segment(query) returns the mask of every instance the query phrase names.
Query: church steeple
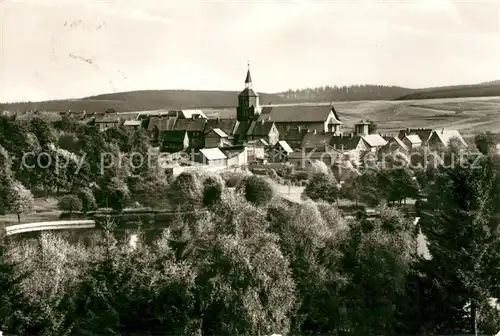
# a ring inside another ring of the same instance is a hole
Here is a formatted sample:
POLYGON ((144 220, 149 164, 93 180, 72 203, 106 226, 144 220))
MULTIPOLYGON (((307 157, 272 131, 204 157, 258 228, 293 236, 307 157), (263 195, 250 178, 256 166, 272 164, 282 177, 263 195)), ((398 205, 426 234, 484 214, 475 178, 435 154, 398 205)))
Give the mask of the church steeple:
POLYGON ((250 66, 248 62, 247 67, 247 72, 245 82, 245 89, 239 94, 238 99, 237 116, 237 120, 241 122, 244 121, 250 121, 255 118, 256 114, 260 113, 261 110, 259 102, 259 97, 257 93, 253 91, 252 86, 252 80, 250 72, 250 66))
POLYGON ((250 70, 250 64, 248 61, 247 68, 247 73, 245 81, 245 87, 250 89, 252 86, 252 82, 250 70))

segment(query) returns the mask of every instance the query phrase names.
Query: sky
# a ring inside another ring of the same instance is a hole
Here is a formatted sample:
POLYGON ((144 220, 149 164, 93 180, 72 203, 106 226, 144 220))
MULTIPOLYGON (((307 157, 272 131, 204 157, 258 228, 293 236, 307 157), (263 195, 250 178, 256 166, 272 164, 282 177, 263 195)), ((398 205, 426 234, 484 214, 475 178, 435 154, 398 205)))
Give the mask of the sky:
POLYGON ((251 68, 254 88, 260 92, 277 92, 289 89, 330 85, 372 84, 397 85, 415 88, 472 83, 500 79, 500 0, 479 1, 423 0, 376 1, 372 0, 245 0, 22 0, 0 0, 0 102, 75 98, 104 93, 146 89, 180 89, 239 90, 243 88, 248 60, 251 68))

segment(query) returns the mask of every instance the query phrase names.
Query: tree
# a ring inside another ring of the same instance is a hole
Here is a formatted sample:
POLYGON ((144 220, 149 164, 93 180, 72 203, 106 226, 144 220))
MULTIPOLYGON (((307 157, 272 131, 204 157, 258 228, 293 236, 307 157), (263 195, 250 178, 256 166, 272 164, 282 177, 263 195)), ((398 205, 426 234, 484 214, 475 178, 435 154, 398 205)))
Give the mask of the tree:
POLYGON ((169 185, 165 178, 153 175, 148 177, 143 177, 139 175, 132 175, 126 180, 130 190, 132 200, 146 207, 161 208, 166 206, 168 202, 169 190, 169 185))
POLYGON ((83 207, 81 199, 79 198, 75 195, 66 195, 59 200, 58 206, 60 210, 70 212, 70 216, 74 211, 81 211, 83 207))
POLYGON ((368 120, 369 124, 368 128, 369 134, 373 134, 377 132, 378 128, 378 126, 374 121, 368 120))
POLYGON ((304 194, 313 200, 323 200, 329 202, 334 202, 337 200, 339 193, 338 183, 332 175, 320 172, 314 174, 310 179, 304 190, 304 194))
POLYGON ((48 144, 57 142, 57 138, 54 129, 51 124, 47 121, 39 117, 34 117, 36 118, 31 119, 29 126, 30 127, 30 131, 34 133, 37 138, 40 145, 45 146, 48 144))
POLYGON ((477 134, 474 138, 474 142, 476 146, 476 147, 483 155, 487 155, 492 151, 496 149, 497 142, 497 138, 495 134, 493 134, 490 132, 484 132, 486 133, 481 133, 477 134))
POLYGON ((78 191, 77 194, 82 204, 82 211, 85 213, 96 210, 97 209, 97 205, 95 197, 91 189, 87 187, 88 188, 83 188, 78 191))
POLYGON ((18 219, 18 223, 20 223, 20 215, 29 211, 34 207, 34 198, 31 192, 27 189, 18 181, 13 181, 8 188, 7 193, 7 207, 10 213, 16 214, 18 219))
POLYGON ((127 205, 130 199, 130 192, 126 183, 116 177, 111 177, 113 178, 103 180, 96 193, 96 200, 99 205, 103 207, 110 208, 117 211, 122 211, 127 205))
POLYGON ((27 299, 22 287, 22 283, 29 273, 25 272, 19 272, 20 268, 18 264, 12 262, 7 255, 7 249, 0 240, 0 288, 3 288, 0 292, 0 331, 12 334, 16 334, 20 335, 25 333, 26 325, 29 321, 29 304, 27 304, 27 299))
POLYGON ((330 204, 315 202, 309 200, 295 207, 291 207, 287 204, 274 204, 269 207, 267 214, 270 225, 270 231, 278 235, 280 247, 287 259, 289 260, 296 286, 299 303, 294 315, 292 334, 303 335, 317 335, 339 333, 342 329, 340 310, 342 299, 339 294, 346 284, 342 273, 340 248, 346 237, 349 229, 337 209, 330 204))
POLYGON ((353 334, 358 335, 387 335, 394 334, 394 324, 398 312, 396 303, 405 295, 406 280, 414 260, 415 245, 412 231, 402 230, 397 231, 387 230, 387 226, 380 221, 376 220, 369 229, 360 222, 352 222, 348 237, 342 247, 342 265, 347 285, 340 294, 342 298, 342 326, 353 334))
POLYGON ((206 206, 212 206, 218 202, 221 198, 222 194, 224 190, 224 184, 222 178, 217 175, 215 176, 211 176, 205 179, 203 187, 204 187, 203 194, 203 204, 206 206))
POLYGON ((500 234, 498 218, 499 191, 500 181, 498 160, 494 157, 484 157, 474 164, 466 158, 464 162, 446 168, 442 167, 434 185, 430 188, 426 204, 419 223, 423 234, 427 237, 429 251, 432 257, 431 263, 436 272, 440 273, 442 278, 441 286, 445 287, 447 292, 465 296, 470 303, 470 332, 477 334, 477 315, 478 307, 482 306, 489 297, 500 297, 500 271, 500 234))
POLYGON ((276 191, 274 186, 272 182, 262 177, 258 176, 252 175, 243 178, 240 184, 237 188, 238 191, 242 192, 247 201, 259 206, 267 205, 276 195, 276 191))
POLYGON ((113 128, 109 128, 104 131, 104 137, 108 143, 113 143, 117 144, 121 152, 129 152, 131 148, 131 139, 129 133, 124 129, 120 127, 111 127, 113 128))

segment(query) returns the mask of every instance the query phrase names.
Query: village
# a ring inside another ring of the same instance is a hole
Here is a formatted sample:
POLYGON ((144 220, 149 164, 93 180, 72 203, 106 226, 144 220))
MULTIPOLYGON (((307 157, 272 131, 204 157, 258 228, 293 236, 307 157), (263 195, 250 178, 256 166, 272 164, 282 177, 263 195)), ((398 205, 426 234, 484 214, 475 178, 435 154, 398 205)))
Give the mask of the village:
MULTIPOLYGON (((377 124, 368 120, 360 120, 349 130, 342 123, 342 111, 336 111, 334 104, 260 105, 259 96, 253 88, 250 69, 248 69, 244 83, 245 87, 238 96, 234 118, 213 117, 214 111, 209 116, 201 109, 190 109, 147 111, 121 113, 111 110, 95 112, 77 111, 63 111, 56 115, 45 112, 44 116, 55 121, 64 117, 95 125, 102 131, 112 128, 119 128, 131 132, 143 129, 152 137, 156 150, 166 154, 163 167, 171 170, 175 175, 193 165, 206 165, 213 169, 242 168, 261 165, 287 163, 296 169, 308 171, 314 162, 320 161, 330 167, 348 163, 357 169, 362 163, 362 159, 367 154, 379 159, 381 155, 407 154, 419 148, 426 148, 437 151, 447 148, 452 144, 462 149, 468 146, 459 132, 451 129, 413 128, 402 129, 396 134, 377 134, 377 124)), ((43 112, 25 112, 14 116, 18 120, 29 118, 43 112)))

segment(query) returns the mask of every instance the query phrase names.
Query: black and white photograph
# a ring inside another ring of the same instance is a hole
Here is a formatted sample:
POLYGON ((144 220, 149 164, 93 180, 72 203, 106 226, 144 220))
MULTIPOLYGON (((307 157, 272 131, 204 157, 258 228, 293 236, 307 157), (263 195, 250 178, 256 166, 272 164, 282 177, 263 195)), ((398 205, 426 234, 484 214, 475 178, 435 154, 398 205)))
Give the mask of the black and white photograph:
POLYGON ((143 336, 500 336, 500 0, 0 0, 0 336, 136 335, 143 336))

